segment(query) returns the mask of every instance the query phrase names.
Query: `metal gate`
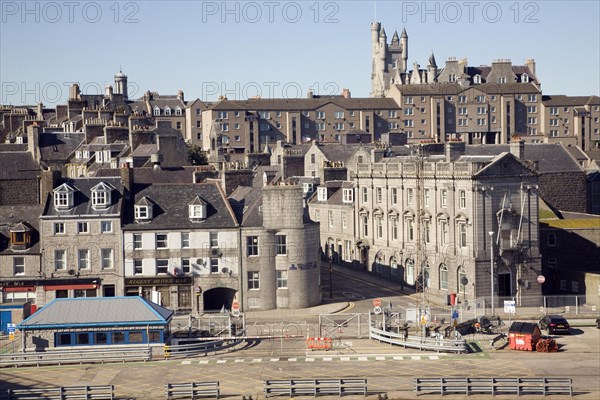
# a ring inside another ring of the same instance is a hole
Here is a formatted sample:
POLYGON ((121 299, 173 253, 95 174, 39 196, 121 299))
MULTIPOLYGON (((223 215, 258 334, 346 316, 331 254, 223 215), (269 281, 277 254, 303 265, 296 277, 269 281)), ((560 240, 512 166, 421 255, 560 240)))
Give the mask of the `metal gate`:
POLYGON ((352 314, 323 314, 319 315, 319 320, 318 331, 320 337, 353 338, 361 338, 369 336, 369 321, 368 314, 364 313, 356 313, 352 314))

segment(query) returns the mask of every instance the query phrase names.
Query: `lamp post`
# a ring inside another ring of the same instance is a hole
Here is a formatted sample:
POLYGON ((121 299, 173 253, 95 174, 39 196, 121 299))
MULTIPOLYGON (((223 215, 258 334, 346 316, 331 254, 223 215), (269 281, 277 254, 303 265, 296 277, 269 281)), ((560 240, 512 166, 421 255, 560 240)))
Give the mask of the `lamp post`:
POLYGON ((490 241, 490 267, 491 289, 491 305, 492 315, 493 317, 495 313, 494 296, 494 254, 493 239, 494 233, 493 231, 489 231, 490 241))
POLYGON ((333 298, 333 294, 332 279, 332 256, 330 256, 329 259, 329 289, 330 299, 333 298))

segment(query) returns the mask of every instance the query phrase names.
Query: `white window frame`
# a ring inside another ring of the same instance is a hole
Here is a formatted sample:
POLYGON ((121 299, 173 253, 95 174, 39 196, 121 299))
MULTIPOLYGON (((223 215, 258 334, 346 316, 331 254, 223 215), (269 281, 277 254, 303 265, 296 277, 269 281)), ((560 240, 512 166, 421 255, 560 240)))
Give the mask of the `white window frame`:
POLYGON ((112 248, 103 248, 105 249, 101 249, 101 267, 103 270, 108 269, 113 269, 114 267, 114 252, 112 248))
POLYGON ((25 275, 25 257, 13 257, 13 275, 17 276, 24 275, 25 275))
POLYGON ((101 221, 100 223, 101 229, 101 233, 112 233, 113 231, 113 222, 111 221, 101 221))
POLYGON ((78 269, 81 270, 87 270, 91 268, 90 261, 90 250, 88 249, 78 249, 78 253, 77 251, 78 257, 78 269))
POLYGON ((67 253, 66 249, 57 249, 55 250, 54 251, 54 267, 56 271, 59 271, 66 270, 67 258, 67 253))
POLYGON ((85 234, 90 233, 89 227, 89 223, 86 221, 79 221, 81 222, 77 222, 77 233, 80 234, 85 234))
POLYGON ((276 270, 277 289, 287 289, 288 287, 288 271, 286 270, 276 270))

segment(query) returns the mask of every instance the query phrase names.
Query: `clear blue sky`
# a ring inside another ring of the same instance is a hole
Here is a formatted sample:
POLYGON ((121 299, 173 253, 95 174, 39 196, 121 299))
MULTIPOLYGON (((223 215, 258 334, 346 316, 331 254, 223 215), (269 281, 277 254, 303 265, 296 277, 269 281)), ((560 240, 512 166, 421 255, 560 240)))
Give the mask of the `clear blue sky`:
POLYGON ((310 88, 321 94, 336 93, 348 87, 355 98, 369 95, 371 66, 370 23, 375 19, 382 22, 390 41, 394 30, 405 27, 409 36, 409 65, 416 61, 425 67, 431 49, 441 67, 448 57, 467 58, 470 65, 490 64, 494 58, 511 58, 514 64, 522 64, 528 57, 536 60, 538 76, 545 94, 600 95, 600 1, 459 1, 453 2, 389 1, 289 1, 224 2, 220 1, 74 1, 72 6, 68 2, 12 1, 0 0, 0 103, 31 104, 40 101, 50 105, 67 100, 69 82, 78 81, 87 93, 97 93, 111 82, 120 65, 129 78, 133 98, 148 90, 174 95, 182 88, 187 99, 215 100, 221 93, 231 98, 244 98, 258 94, 264 97, 303 97, 310 88))

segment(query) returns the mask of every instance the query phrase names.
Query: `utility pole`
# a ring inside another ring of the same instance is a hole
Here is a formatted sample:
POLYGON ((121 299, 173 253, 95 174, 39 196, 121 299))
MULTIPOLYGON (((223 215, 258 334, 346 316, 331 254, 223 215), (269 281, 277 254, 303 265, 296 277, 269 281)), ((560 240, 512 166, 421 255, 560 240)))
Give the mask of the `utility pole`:
POLYGON ((493 239, 494 233, 493 231, 489 231, 490 241, 490 267, 491 289, 491 306, 492 316, 496 315, 495 314, 494 295, 494 250, 493 239))

